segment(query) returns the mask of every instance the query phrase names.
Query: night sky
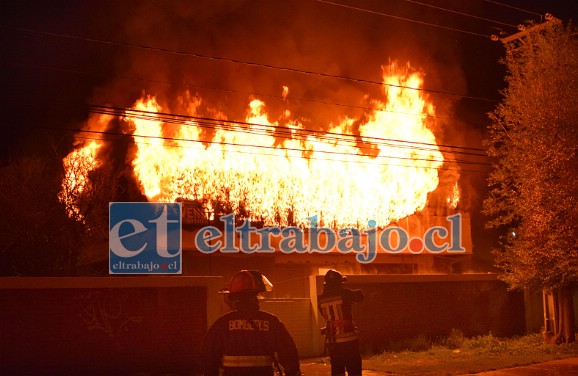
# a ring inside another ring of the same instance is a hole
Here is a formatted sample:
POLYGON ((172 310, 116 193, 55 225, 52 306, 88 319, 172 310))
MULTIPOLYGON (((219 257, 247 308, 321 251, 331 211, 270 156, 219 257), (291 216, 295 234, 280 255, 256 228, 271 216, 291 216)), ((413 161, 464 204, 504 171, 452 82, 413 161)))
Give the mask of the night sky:
POLYGON ((186 88, 204 98, 207 104, 224 112, 232 119, 243 120, 249 98, 263 98, 273 112, 289 106, 292 112, 305 119, 305 125, 313 129, 358 110, 334 104, 365 105, 368 97, 382 99, 379 85, 270 68, 264 66, 280 67, 376 82, 381 80, 381 66, 391 60, 410 63, 426 72, 426 88, 440 115, 448 118, 445 133, 456 136, 447 140, 456 145, 478 146, 486 123, 486 115, 500 98, 498 92, 503 86, 504 69, 496 62, 504 52, 500 42, 491 42, 488 35, 499 32, 516 33, 514 26, 528 20, 540 21, 540 15, 549 11, 563 20, 574 19, 575 11, 544 1, 502 2, 520 9, 501 6, 491 1, 430 1, 417 2, 404 0, 339 2, 347 7, 316 0, 277 1, 41 1, 2 1, 0 5, 0 81, 2 89, 2 161, 42 149, 42 140, 54 138, 65 151, 72 134, 56 128, 78 128, 87 117, 89 104, 129 106, 144 92, 172 97, 186 88), (290 87, 289 104, 279 99, 283 84, 290 87), (474 15, 488 20, 467 17, 460 13, 474 15))

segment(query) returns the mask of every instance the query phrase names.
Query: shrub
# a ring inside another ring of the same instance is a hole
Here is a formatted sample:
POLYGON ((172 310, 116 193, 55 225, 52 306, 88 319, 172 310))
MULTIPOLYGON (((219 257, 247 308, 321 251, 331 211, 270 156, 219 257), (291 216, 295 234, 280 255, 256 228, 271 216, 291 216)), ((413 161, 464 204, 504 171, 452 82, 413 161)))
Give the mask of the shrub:
POLYGON ((440 345, 446 347, 450 349, 458 349, 462 347, 466 339, 461 330, 457 329, 452 329, 449 334, 448 337, 445 338, 440 341, 440 345))
POLYGON ((466 339, 463 343, 462 348, 469 350, 476 350, 482 352, 496 353, 501 351, 506 350, 507 346, 505 342, 493 336, 491 332, 488 335, 477 336, 470 339, 466 339))

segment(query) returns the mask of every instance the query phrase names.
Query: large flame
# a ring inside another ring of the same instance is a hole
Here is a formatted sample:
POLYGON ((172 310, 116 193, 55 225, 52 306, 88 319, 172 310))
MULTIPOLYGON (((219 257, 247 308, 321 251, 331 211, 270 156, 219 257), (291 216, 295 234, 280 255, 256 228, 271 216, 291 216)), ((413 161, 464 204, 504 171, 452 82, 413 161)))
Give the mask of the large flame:
MULTIPOLYGON (((76 142, 83 146, 74 150, 63 159, 64 175, 61 186, 62 188, 59 195, 59 199, 66 204, 68 212, 70 216, 79 220, 83 220, 84 216, 80 208, 79 204, 85 191, 91 187, 91 182, 88 176, 90 172, 99 167, 101 163, 97 158, 97 154, 102 145, 102 141, 95 138, 85 138, 77 137, 76 142)), ((92 117, 86 122, 85 129, 99 133, 105 130, 108 124, 111 120, 111 116, 101 115, 92 117)))
MULTIPOLYGON (((383 78, 386 101, 373 101, 374 109, 362 125, 358 119, 346 118, 338 124, 329 124, 327 132, 309 132, 285 110, 283 125, 271 120, 265 102, 255 99, 249 103, 245 123, 213 123, 212 133, 203 131, 203 123, 191 120, 169 125, 159 113, 169 113, 169 108, 162 108, 154 96, 143 96, 125 113, 124 124, 127 130, 133 130, 137 151, 131 163, 143 193, 152 201, 173 201, 179 198, 198 200, 209 210, 229 210, 254 221, 261 221, 268 225, 307 225, 309 216, 318 215, 324 225, 337 227, 364 226, 370 218, 382 226, 424 209, 428 194, 438 186, 438 169, 444 161, 431 129, 426 126, 426 119, 434 114, 434 107, 421 92, 424 77, 409 66, 400 67, 393 63, 383 68, 383 78), (147 117, 135 115, 147 111, 147 117)), ((185 93, 178 99, 191 117, 196 116, 202 99, 185 93)), ((65 161, 81 157, 94 158, 94 143, 90 143, 73 152, 65 161)), ((87 178, 74 175, 80 185, 87 178)), ((290 88, 283 86, 283 98, 287 96, 290 88)))

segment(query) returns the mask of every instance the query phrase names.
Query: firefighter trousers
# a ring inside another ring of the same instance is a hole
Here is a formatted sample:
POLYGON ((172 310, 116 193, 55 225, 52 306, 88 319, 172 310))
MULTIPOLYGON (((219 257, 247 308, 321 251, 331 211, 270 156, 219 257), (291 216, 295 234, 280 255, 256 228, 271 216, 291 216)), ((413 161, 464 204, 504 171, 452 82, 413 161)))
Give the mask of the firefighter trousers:
POLYGON ((346 370, 348 375, 349 376, 362 376, 362 361, 359 349, 359 340, 355 340, 346 342, 330 344, 329 346, 329 350, 331 369, 331 376, 345 375, 346 370))

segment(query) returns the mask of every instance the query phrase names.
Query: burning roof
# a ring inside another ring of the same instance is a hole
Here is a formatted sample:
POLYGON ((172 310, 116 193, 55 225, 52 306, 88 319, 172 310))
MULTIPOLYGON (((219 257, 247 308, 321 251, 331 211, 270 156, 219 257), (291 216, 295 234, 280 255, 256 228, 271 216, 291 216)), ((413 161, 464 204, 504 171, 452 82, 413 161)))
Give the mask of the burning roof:
MULTIPOLYGON (((82 129, 98 136, 81 140, 79 147, 65 158, 66 183, 79 192, 90 182, 89 173, 103 163, 100 150, 113 126, 111 114, 120 116, 121 133, 133 138, 133 152, 127 155, 126 164, 131 168, 142 193, 151 201, 174 201, 178 198, 197 200, 209 211, 230 212, 242 217, 270 225, 306 225, 308 216, 319 215, 322 223, 338 227, 355 226, 372 219, 384 225, 422 210, 428 201, 428 195, 439 186, 438 170, 445 161, 432 130, 435 126, 435 108, 421 89, 423 85, 423 73, 407 65, 401 66, 393 62, 383 67, 384 98, 371 100, 371 109, 359 118, 348 116, 322 126, 323 132, 308 129, 306 120, 286 109, 279 114, 268 112, 267 104, 261 99, 248 99, 246 117, 241 121, 228 119, 226 114, 215 109, 203 110, 203 98, 184 90, 175 100, 144 94, 131 107, 120 111, 103 106, 82 129), (172 108, 184 109, 184 113, 174 114, 172 108)), ((455 207, 460 199, 456 176, 447 195, 446 205, 455 207)), ((287 99, 290 87, 280 85, 283 89, 283 98, 287 99)), ((62 195, 74 208, 73 195, 62 195)))

